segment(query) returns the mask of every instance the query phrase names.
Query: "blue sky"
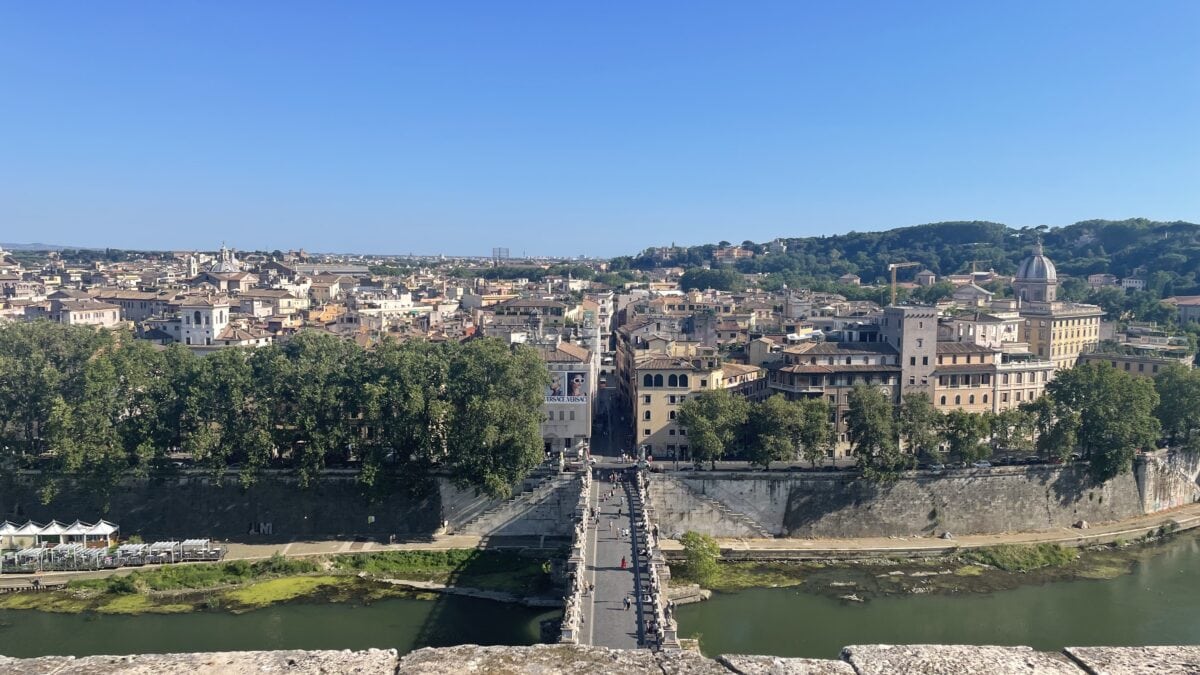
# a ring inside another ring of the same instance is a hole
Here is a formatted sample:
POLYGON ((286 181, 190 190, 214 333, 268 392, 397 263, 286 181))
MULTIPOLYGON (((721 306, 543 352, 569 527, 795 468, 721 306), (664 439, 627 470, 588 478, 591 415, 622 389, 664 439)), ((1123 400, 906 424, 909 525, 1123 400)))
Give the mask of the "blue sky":
POLYGON ((1015 225, 1064 224, 1088 218, 1200 219, 1200 1, 1088 2, 483 2, 7 3, 0 7, 0 240, 135 248, 216 247, 222 239, 239 248, 485 254, 495 245, 530 254, 617 255, 655 245, 839 233, 953 219, 988 219, 1015 225))

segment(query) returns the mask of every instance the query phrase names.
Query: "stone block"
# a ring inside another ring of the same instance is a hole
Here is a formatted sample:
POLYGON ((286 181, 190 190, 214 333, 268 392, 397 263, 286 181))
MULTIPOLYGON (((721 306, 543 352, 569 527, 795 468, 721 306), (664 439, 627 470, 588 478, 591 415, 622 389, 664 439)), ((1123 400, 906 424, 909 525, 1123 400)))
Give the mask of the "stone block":
POLYGON ((74 675, 242 675, 259 674, 320 675, 339 673, 362 675, 390 675, 395 672, 399 657, 395 650, 372 650, 361 651, 312 651, 294 650, 130 655, 126 656, 91 656, 75 658, 51 657, 24 660, 0 659, 0 675, 14 675, 30 673, 70 673, 74 675), (59 670, 47 669, 54 664, 59 670))
POLYGON ((929 645, 856 645, 843 648, 842 658, 850 663, 859 675, 890 675, 898 673, 917 675, 961 675, 971 673, 986 673, 990 675, 1080 675, 1083 671, 1063 655, 1040 652, 1021 646, 929 645))
POLYGON ((738 675, 854 675, 855 671, 849 664, 843 661, 833 660, 751 655, 722 655, 717 660, 738 675))
POLYGON ((1167 675, 1180 675, 1200 673, 1200 646, 1143 646, 1139 647, 1070 647, 1063 650, 1089 673, 1096 675, 1138 675, 1142 674, 1167 675))

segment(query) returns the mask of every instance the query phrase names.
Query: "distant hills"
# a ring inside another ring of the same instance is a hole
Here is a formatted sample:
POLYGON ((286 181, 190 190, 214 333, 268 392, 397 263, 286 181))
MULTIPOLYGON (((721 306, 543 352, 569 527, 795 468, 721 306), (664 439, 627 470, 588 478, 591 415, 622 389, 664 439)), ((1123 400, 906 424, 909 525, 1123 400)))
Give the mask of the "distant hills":
MULTIPOLYGON (((744 242, 739 245, 755 251, 756 257, 736 260, 735 266, 740 272, 775 274, 790 283, 807 279, 834 279, 845 274, 857 274, 865 284, 887 279, 889 262, 916 262, 920 265, 900 271, 901 279, 909 279, 923 267, 941 275, 970 271, 973 260, 978 270, 994 269, 1001 274, 1012 274, 1039 238, 1043 241, 1045 251, 1058 267, 1059 275, 1081 278, 1097 273, 1146 279, 1147 287, 1162 295, 1200 293, 1200 225, 1183 221, 1163 222, 1140 219, 1116 220, 1086 220, 1064 227, 1012 228, 1000 223, 981 221, 941 222, 874 232, 854 232, 838 235, 776 239, 786 246, 786 253, 762 243, 744 242)), ((692 267, 712 262, 716 244, 679 249, 665 256, 650 250, 628 259, 629 266, 642 269, 677 265, 692 267)))
POLYGON ((77 250, 83 249, 88 247, 67 246, 51 244, 35 243, 12 243, 0 242, 0 248, 10 251, 61 251, 70 249, 77 250))

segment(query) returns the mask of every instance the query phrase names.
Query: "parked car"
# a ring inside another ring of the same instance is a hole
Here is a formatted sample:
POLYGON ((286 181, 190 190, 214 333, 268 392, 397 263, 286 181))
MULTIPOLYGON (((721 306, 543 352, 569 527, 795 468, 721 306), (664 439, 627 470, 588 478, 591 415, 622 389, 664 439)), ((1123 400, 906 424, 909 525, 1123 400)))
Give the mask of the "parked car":
POLYGON ((971 466, 974 468, 991 468, 992 464, 988 461, 984 460, 974 462, 971 466))
POLYGON ((945 470, 946 466, 940 463, 935 463, 937 464, 932 464, 928 467, 930 471, 937 472, 941 472, 945 470))

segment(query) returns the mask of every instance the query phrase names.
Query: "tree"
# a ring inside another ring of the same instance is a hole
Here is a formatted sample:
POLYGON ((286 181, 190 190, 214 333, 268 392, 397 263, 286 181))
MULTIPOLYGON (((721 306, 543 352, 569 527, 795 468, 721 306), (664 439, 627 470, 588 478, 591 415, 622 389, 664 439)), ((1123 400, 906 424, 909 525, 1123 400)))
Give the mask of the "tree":
POLYGON ((703 585, 713 582, 719 571, 720 547, 713 537, 693 531, 689 531, 680 536, 679 541, 684 551, 687 574, 694 582, 703 585))
POLYGON ((990 447, 982 443, 988 432, 987 418, 983 415, 969 412, 955 408, 944 416, 942 422, 942 430, 951 456, 965 462, 972 462, 990 456, 990 447))
POLYGON ((715 469, 715 462, 722 457, 737 437, 740 429, 747 419, 749 406, 746 400, 724 389, 704 391, 688 397, 679 409, 677 419, 679 424, 687 430, 692 457, 697 467, 708 460, 715 469))
POLYGON ((889 482, 898 478, 899 472, 909 467, 911 458, 902 453, 898 447, 891 402, 883 392, 867 385, 858 384, 849 393, 849 405, 846 417, 847 435, 864 477, 875 482, 889 482))
POLYGON ((942 461, 941 442, 939 428, 942 416, 933 405, 927 394, 914 392, 903 395, 899 409, 897 423, 899 435, 907 450, 917 456, 926 456, 937 462, 942 461))
POLYGON ((1060 418, 1067 418, 1066 410, 1076 414, 1081 422, 1076 425, 1078 445, 1089 463, 1089 472, 1099 483, 1131 469, 1133 458, 1138 449, 1152 448, 1162 427, 1153 414, 1160 401, 1152 381, 1119 371, 1106 364, 1086 364, 1061 372, 1046 386, 1047 393, 1056 405, 1055 412, 1060 418))
POLYGON ((800 402, 801 418, 801 423, 797 433, 797 440, 804 458, 814 465, 825 457, 833 445, 834 437, 834 429, 830 421, 831 409, 823 397, 805 399, 800 402))
POLYGON ((456 484, 477 486, 493 497, 509 497, 513 486, 541 462, 543 450, 540 428, 545 388, 549 382, 548 371, 534 350, 524 345, 509 346, 497 339, 472 340, 451 352, 447 368, 446 396, 448 419, 438 422, 436 432, 444 435, 446 450, 444 462, 456 484))
POLYGON ((787 461, 795 458, 797 451, 797 441, 800 430, 804 422, 804 413, 798 404, 789 401, 781 394, 776 394, 763 402, 750 406, 748 418, 748 438, 747 457, 751 463, 769 470, 771 461, 787 461))
POLYGON ((1159 398, 1156 414, 1167 437, 1174 443, 1186 445, 1200 428, 1200 371, 1173 364, 1161 372, 1153 379, 1159 398))
POLYGON ((1024 452, 1033 449, 1034 414, 1022 408, 1009 408, 992 416, 990 420, 990 428, 993 444, 996 449, 1008 452, 1024 452))
POLYGON ((733 291, 740 290, 744 285, 742 275, 735 270, 727 268, 717 269, 707 269, 699 267, 695 267, 686 270, 680 278, 680 287, 684 290, 702 290, 713 289, 723 291, 733 291))

